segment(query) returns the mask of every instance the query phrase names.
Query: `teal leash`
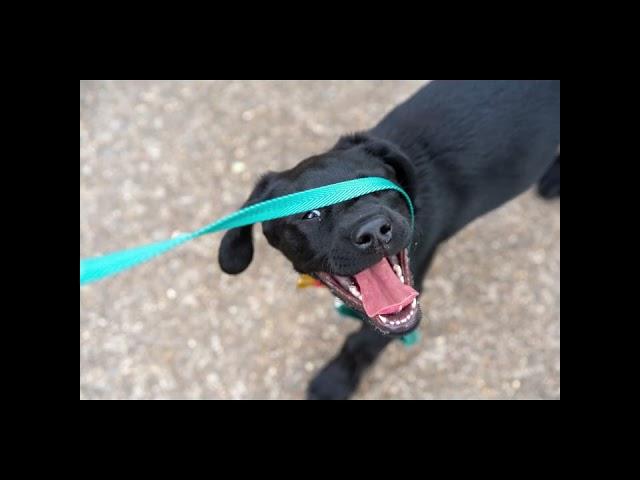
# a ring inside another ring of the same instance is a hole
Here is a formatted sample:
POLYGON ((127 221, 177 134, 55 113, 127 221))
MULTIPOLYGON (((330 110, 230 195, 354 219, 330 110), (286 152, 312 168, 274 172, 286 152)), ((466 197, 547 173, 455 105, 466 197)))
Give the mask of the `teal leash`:
POLYGON ((80 285, 84 285, 116 274, 152 259, 198 237, 215 232, 236 228, 305 212, 339 203, 368 194, 385 190, 394 190, 402 194, 410 209, 412 229, 414 220, 414 212, 412 203, 406 192, 400 187, 387 179, 379 177, 366 177, 332 184, 271 199, 241 209, 194 232, 183 234, 171 239, 116 252, 102 256, 80 260, 80 285))
MULTIPOLYGON (((333 184, 278 197, 243 208, 194 232, 183 234, 171 239, 116 252, 102 256, 80 260, 80 284, 84 285, 116 274, 152 259, 198 237, 215 232, 236 228, 305 212, 339 203, 368 194, 385 190, 395 190, 402 194, 407 203, 411 216, 412 229, 414 222, 414 210, 410 198, 403 189, 389 180, 379 177, 367 177, 333 184)), ((362 314, 342 304, 335 307, 341 315, 364 320, 362 314)), ((415 344, 419 339, 419 332, 415 331, 400 338, 405 347, 415 344)))

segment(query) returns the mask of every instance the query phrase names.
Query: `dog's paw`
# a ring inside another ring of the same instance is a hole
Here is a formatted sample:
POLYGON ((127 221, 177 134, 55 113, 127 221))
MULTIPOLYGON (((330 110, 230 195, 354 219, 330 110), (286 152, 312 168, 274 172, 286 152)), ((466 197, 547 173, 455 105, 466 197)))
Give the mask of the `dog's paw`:
POLYGON ((560 182, 549 179, 545 176, 538 185, 538 193, 542 198, 549 199, 560 198, 560 182))
POLYGON ((309 385, 307 392, 307 399, 312 400, 346 400, 354 393, 359 381, 359 376, 344 362, 337 358, 325 366, 316 376, 309 385))
POLYGON ((537 188, 538 194, 545 199, 551 199, 560 197, 560 163, 558 159, 549 169, 538 183, 537 188))

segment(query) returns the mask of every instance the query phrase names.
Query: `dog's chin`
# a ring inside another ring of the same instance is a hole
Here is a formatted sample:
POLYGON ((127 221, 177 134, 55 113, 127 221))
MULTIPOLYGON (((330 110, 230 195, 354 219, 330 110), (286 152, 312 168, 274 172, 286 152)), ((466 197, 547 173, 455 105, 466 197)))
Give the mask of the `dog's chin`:
MULTIPOLYGON (((399 305, 396 312, 370 317, 366 314, 358 284, 355 276, 346 276, 325 272, 314 272, 313 275, 329 288, 331 292, 349 307, 361 313, 376 330, 385 335, 400 336, 408 334, 418 326, 422 315, 417 298, 407 300, 405 304, 399 305)), ((409 265, 410 261, 407 249, 403 249, 397 254, 385 257, 395 271, 398 278, 406 285, 413 288, 413 279, 409 265), (398 265, 401 269, 401 275, 397 268, 398 265)))

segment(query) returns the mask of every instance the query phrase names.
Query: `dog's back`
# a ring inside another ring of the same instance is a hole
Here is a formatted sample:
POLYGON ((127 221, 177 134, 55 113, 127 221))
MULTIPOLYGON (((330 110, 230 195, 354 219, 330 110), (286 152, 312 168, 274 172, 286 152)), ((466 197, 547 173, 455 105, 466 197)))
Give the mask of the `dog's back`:
POLYGON ((526 190, 539 180, 555 161, 560 141, 560 80, 547 80, 481 81, 433 81, 391 112, 372 130, 371 134, 391 141, 400 147, 415 164, 421 183, 439 191, 420 192, 427 204, 433 196, 439 196, 442 236, 447 237, 475 218, 497 207, 526 190))

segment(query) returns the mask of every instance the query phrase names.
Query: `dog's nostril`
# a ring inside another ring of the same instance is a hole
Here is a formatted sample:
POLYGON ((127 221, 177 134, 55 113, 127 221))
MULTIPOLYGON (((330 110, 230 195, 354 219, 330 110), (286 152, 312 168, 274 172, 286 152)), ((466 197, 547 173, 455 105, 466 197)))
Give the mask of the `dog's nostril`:
POLYGON ((356 238, 356 244, 361 245, 366 245, 370 243, 371 243, 372 238, 370 234, 366 233, 361 235, 356 238))
POLYGON ((391 226, 388 224, 383 224, 380 229, 380 233, 383 235, 386 235, 391 232, 391 226))

